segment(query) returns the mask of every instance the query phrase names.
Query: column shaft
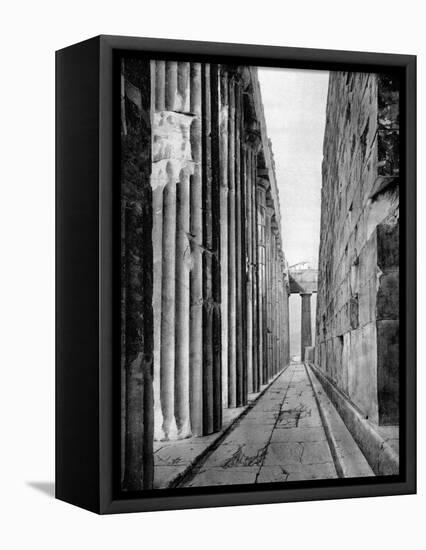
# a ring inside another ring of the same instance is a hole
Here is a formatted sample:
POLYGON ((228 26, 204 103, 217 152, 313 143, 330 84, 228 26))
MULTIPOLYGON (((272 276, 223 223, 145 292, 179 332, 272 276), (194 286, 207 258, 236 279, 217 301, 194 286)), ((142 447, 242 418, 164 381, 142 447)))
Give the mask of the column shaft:
POLYGON ((155 61, 155 84, 155 110, 158 112, 165 110, 165 88, 166 72, 165 61, 155 61))
POLYGON ((236 209, 235 202, 235 110, 235 83, 233 78, 229 80, 228 96, 229 100, 228 141, 228 251, 228 329, 229 333, 228 340, 228 407, 236 407, 236 300, 236 220, 235 213, 236 209))
POLYGON ((221 347, 222 351, 222 403, 223 407, 228 407, 228 358, 229 350, 228 346, 229 332, 228 305, 228 281, 229 277, 228 272, 228 203, 228 130, 229 126, 228 113, 228 76, 226 71, 222 68, 221 72, 220 85, 220 156, 219 160, 220 166, 220 234, 221 242, 220 246, 221 270, 221 303, 222 343, 221 347))
POLYGON ((162 429, 163 419, 161 405, 160 378, 161 344, 161 321, 162 299, 162 242, 163 220, 163 187, 160 185, 153 188, 153 230, 152 234, 153 248, 153 261, 154 265, 153 276, 153 308, 154 330, 154 438, 159 441, 164 437, 164 433, 162 429))
POLYGON ((259 331, 258 329, 259 351, 259 360, 261 364, 261 377, 260 384, 266 384, 267 380, 267 324, 266 283, 266 233, 265 229, 266 217, 266 199, 265 190, 262 184, 258 184, 257 192, 258 196, 258 268, 259 282, 258 305, 259 331))
POLYGON ((246 214, 245 218, 246 236, 247 276, 246 287, 246 338, 247 342, 246 349, 247 381, 248 392, 253 392, 253 306, 253 272, 252 249, 252 183, 251 162, 250 149, 244 149, 244 159, 246 178, 246 214))
POLYGON ((202 152, 201 146, 202 138, 201 105, 201 63, 192 63, 190 70, 190 100, 191 112, 195 115, 190 130, 191 151, 194 164, 194 171, 190 178, 190 230, 192 237, 191 244, 192 266, 190 274, 190 403, 191 425, 193 435, 202 435, 202 368, 203 340, 202 321, 203 317, 202 304, 203 299, 202 284, 202 184, 201 172, 202 152))
POLYGON ((253 385, 252 392, 259 392, 259 351, 258 328, 259 323, 258 314, 258 247, 257 236, 258 230, 257 211, 256 178, 255 153, 252 149, 250 154, 251 170, 251 201, 252 223, 251 229, 252 249, 252 274, 253 278, 252 287, 252 293, 253 337, 253 375, 252 377, 253 385))
POLYGON ((175 397, 174 393, 175 383, 175 278, 176 265, 175 261, 176 245, 176 180, 178 176, 175 174, 171 161, 167 166, 168 182, 164 188, 163 197, 163 220, 162 243, 162 296, 161 319, 161 358, 160 365, 161 405, 163 416, 163 430, 165 439, 174 439, 177 435, 177 430, 175 418, 175 397))
POLYGON ((220 121, 219 68, 218 64, 212 64, 210 71, 211 97, 211 150, 212 172, 211 200, 212 216, 212 299, 213 324, 212 329, 213 363, 213 431, 219 431, 222 426, 222 345, 221 305, 221 197, 220 142, 219 127, 220 121))
POLYGON ((266 326, 267 334, 266 338, 267 348, 266 383, 270 380, 272 369, 272 341, 271 318, 271 244, 271 210, 269 206, 266 209, 265 234, 265 245, 266 257, 265 261, 266 273, 266 326))
POLYGON ((247 345, 246 336, 246 263, 245 230, 246 226, 245 219, 245 176, 242 149, 242 143, 244 119, 244 115, 242 105, 242 93, 241 82, 239 74, 235 89, 235 169, 235 177, 236 199, 235 205, 236 231, 236 270, 237 322, 236 387, 236 400, 237 406, 242 406, 246 404, 247 398, 247 385, 246 352, 247 345))
POLYGON ((166 110, 171 111, 177 111, 177 93, 178 71, 178 63, 174 61, 167 61, 165 64, 165 106, 166 110))
POLYGON ((274 232, 271 225, 271 241, 270 274, 270 288, 271 292, 270 301, 270 321, 271 343, 271 364, 270 377, 274 376, 275 366, 275 324, 274 322, 275 310, 274 304, 275 296, 275 237, 274 232))
POLYGON ((210 64, 202 64, 202 119, 203 123, 202 134, 202 193, 203 215, 203 250, 202 254, 203 262, 203 368, 203 434, 213 433, 213 320, 212 297, 212 208, 212 179, 211 146, 211 99, 210 76, 210 64))
POLYGON ((177 187, 176 218, 177 225, 176 230, 176 291, 175 305, 176 311, 175 334, 175 413, 178 432, 178 438, 185 438, 191 436, 189 393, 189 346, 190 312, 189 274, 190 270, 190 245, 188 237, 190 229, 190 202, 189 179, 189 169, 185 168, 180 171, 177 187))
POLYGON ((301 358, 303 362, 305 359, 305 348, 312 345, 311 324, 311 293, 305 293, 301 295, 301 358))

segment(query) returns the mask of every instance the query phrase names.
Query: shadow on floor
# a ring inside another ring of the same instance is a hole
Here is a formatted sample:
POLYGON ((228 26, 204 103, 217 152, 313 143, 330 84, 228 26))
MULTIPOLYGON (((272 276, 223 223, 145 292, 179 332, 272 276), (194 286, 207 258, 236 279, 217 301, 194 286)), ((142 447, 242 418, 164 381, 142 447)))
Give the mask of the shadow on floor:
POLYGON ((30 487, 39 491, 45 494, 51 498, 55 498, 55 483, 50 481, 40 482, 32 481, 30 481, 25 484, 30 487))

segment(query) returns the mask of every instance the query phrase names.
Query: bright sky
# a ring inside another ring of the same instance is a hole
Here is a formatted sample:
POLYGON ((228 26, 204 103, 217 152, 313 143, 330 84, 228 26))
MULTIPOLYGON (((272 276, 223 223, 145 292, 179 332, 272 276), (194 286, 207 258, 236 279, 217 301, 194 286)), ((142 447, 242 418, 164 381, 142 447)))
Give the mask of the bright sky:
POLYGON ((328 72, 322 71, 266 68, 259 68, 258 71, 265 113, 268 134, 271 140, 275 160, 277 181, 280 195, 284 251, 290 265, 304 261, 312 262, 317 265, 319 241, 322 149, 325 123, 325 114, 328 84, 328 72))

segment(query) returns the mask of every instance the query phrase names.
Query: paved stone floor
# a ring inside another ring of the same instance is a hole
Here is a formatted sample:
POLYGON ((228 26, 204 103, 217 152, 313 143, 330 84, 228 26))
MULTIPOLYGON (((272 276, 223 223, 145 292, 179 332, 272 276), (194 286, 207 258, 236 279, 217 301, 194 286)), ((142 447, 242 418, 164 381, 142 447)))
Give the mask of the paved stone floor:
MULTIPOLYGON (((181 440, 165 441, 154 441, 154 488, 163 488, 173 486, 178 483, 181 476, 185 476, 187 472, 192 470, 194 464, 196 464, 204 453, 208 452, 209 448, 222 438, 224 432, 228 430, 239 416, 241 416, 262 394, 262 392, 267 391, 269 385, 263 385, 258 393, 250 393, 248 397, 248 406, 226 409, 223 410, 223 426, 221 431, 208 436, 198 437, 193 437, 181 440)), ((274 380, 269 383, 273 384, 274 380)))
MULTIPOLYGON (((215 450, 193 470, 193 476, 185 482, 185 486, 209 486, 233 484, 247 484, 269 482, 334 478, 338 477, 311 383, 304 364, 292 363, 271 385, 258 400, 254 406, 238 422, 215 450)), ((363 457, 359 458, 365 471, 364 475, 372 475, 369 469, 362 463, 363 457)))

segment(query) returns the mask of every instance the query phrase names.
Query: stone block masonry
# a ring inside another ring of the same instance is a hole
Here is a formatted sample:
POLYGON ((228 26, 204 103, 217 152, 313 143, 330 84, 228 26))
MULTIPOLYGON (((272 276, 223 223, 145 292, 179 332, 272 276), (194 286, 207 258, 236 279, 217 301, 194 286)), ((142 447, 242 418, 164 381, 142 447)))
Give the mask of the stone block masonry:
POLYGON ((377 427, 398 425, 399 393, 398 385, 399 369, 399 88, 398 79, 392 75, 342 72, 331 72, 330 76, 324 144, 320 252, 316 322, 316 365, 371 423, 377 427))

